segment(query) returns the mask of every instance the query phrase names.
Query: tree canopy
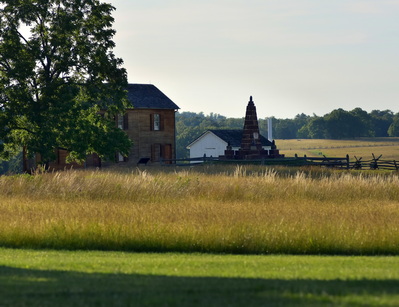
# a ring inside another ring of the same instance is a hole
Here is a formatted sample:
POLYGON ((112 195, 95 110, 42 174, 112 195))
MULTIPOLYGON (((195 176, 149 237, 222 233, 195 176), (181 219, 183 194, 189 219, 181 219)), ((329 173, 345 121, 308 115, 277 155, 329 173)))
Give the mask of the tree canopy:
POLYGON ((399 112, 398 115, 397 113, 393 119, 392 123, 389 127, 388 132, 389 136, 398 137, 399 135, 399 112))
POLYGON ((70 152, 69 160, 82 161, 89 153, 96 153, 105 158, 112 158, 116 151, 127 154, 131 146, 131 142, 123 131, 117 128, 113 119, 118 114, 123 113, 128 104, 126 96, 127 75, 121 59, 116 57, 113 52, 115 31, 112 26, 114 20, 111 14, 115 8, 111 5, 95 0, 0 0, 0 141, 0 158, 9 158, 16 149, 23 146, 30 155, 39 153, 43 161, 48 161, 54 158, 55 148, 64 148, 70 152))

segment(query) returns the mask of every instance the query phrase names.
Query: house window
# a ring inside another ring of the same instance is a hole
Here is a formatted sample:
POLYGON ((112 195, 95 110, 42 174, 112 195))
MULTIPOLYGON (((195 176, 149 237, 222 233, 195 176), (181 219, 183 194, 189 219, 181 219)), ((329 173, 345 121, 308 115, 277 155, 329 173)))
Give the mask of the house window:
POLYGON ((122 114, 119 114, 117 118, 117 124, 118 128, 123 130, 124 128, 124 118, 122 114))
POLYGON ((153 114, 153 129, 154 131, 158 131, 161 130, 160 119, 160 114, 153 114))
POLYGON ((119 114, 117 117, 117 121, 116 123, 118 128, 124 130, 128 130, 128 115, 127 113, 125 114, 119 114))
POLYGON ((128 158, 127 156, 123 156, 120 152, 116 152, 115 157, 115 162, 119 163, 120 162, 128 162, 128 158))
POLYGON ((163 131, 164 129, 164 118, 163 114, 157 113, 153 113, 151 114, 150 115, 150 130, 153 131, 163 131))

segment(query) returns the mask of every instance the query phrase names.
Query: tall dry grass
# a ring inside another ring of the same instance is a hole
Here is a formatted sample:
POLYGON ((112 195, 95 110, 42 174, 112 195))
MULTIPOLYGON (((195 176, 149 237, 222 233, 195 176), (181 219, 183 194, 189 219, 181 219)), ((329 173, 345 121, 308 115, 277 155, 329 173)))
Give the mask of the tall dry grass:
POLYGON ((296 170, 285 168, 211 166, 187 170, 171 169, 167 171, 134 170, 130 172, 104 171, 72 171, 32 176, 0 177, 0 245, 11 247, 123 250, 136 251, 187 251, 241 253, 348 254, 399 254, 399 178, 397 173, 345 172, 316 169, 296 170))

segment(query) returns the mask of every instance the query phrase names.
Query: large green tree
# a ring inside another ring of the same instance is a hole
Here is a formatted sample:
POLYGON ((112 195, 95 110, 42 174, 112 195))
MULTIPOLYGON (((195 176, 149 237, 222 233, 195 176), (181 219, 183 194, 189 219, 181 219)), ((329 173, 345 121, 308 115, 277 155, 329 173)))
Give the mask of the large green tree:
POLYGON ((356 132, 352 127, 358 126, 360 122, 354 115, 349 112, 339 108, 324 116, 324 120, 326 124, 326 136, 333 139, 350 138, 357 137, 356 132))
POLYGON ((326 137, 326 123, 323 117, 319 117, 315 115, 309 120, 309 122, 300 129, 299 132, 304 134, 300 136, 303 137, 315 139, 322 139, 326 137))
POLYGON ((379 137, 387 137, 388 135, 388 130, 393 121, 394 115, 392 111, 390 110, 382 110, 384 111, 376 110, 372 110, 370 114, 372 122, 373 129, 374 131, 374 136, 379 137))
POLYGON ((112 158, 116 151, 127 154, 132 144, 124 132, 117 128, 113 119, 118 114, 123 113, 128 104, 126 97, 127 76, 121 59, 116 57, 113 52, 115 31, 112 26, 114 20, 111 14, 114 9, 112 5, 95 0, 0 0, 0 141, 0 158, 9 158, 13 150, 23 146, 29 154, 39 153, 45 163, 54 158, 55 148, 64 148, 70 152, 69 160, 82 161, 89 153, 97 153, 104 158, 112 158))
POLYGON ((355 117, 355 119, 352 123, 352 128, 354 136, 355 137, 370 137, 375 136, 375 132, 373 129, 373 123, 371 115, 359 107, 358 107, 348 112, 355 117))
POLYGON ((398 137, 399 135, 399 113, 398 113, 394 116, 392 124, 389 127, 388 131, 388 135, 392 137, 398 137))

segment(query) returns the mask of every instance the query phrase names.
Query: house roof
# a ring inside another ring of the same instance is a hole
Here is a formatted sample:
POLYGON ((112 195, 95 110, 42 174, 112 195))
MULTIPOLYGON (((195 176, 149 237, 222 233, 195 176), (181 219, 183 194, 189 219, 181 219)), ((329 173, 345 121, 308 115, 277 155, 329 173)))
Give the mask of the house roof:
POLYGON ((211 132, 233 147, 239 147, 241 146, 241 142, 243 131, 244 130, 239 129, 221 130, 211 129, 213 130, 208 130, 211 132))
MULTIPOLYGON (((241 142, 243 133, 243 129, 211 129, 206 131, 200 136, 188 145, 187 147, 189 147, 200 139, 206 134, 210 132, 212 133, 233 147, 241 147, 241 142)), ((260 138, 262 146, 272 146, 273 144, 268 139, 261 135, 260 134, 260 138)))
POLYGON ((128 84, 127 91, 128 89, 128 99, 132 104, 135 109, 172 109, 176 110, 180 108, 177 105, 155 86, 151 84, 128 84))

